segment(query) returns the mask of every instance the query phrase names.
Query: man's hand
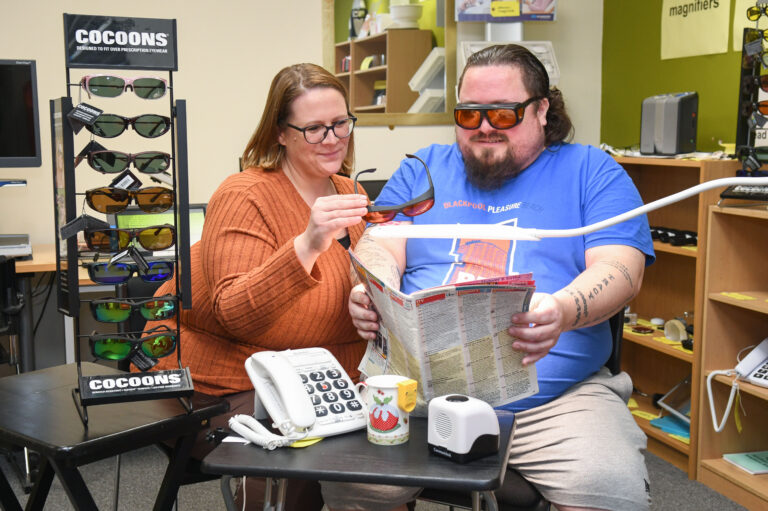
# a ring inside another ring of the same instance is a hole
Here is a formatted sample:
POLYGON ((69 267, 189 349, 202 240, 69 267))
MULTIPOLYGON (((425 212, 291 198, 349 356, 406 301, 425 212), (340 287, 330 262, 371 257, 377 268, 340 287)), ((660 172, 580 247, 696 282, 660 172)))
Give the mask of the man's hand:
POLYGON ((376 333, 379 328, 378 319, 378 315, 374 308, 371 300, 366 293, 363 284, 358 284, 352 288, 348 304, 353 323, 356 328, 358 333, 363 339, 372 340, 376 338, 376 333))
POLYGON ((561 333, 565 330, 564 323, 564 309, 562 304, 552 295, 544 293, 535 293, 532 298, 529 311, 513 315, 512 320, 516 326, 510 327, 507 331, 516 339, 513 343, 513 348, 526 353, 522 361, 523 365, 528 365, 537 361, 545 356, 555 345, 561 333))

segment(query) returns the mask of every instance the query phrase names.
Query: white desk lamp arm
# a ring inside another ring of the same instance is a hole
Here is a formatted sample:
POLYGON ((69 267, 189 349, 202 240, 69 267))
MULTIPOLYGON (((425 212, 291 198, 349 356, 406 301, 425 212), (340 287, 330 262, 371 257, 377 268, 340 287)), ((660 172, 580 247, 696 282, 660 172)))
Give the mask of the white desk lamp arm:
POLYGON ((690 197, 704 191, 715 188, 736 185, 768 185, 768 177, 733 177, 712 180, 660 199, 608 219, 583 227, 570 229, 554 230, 524 228, 495 224, 433 224, 381 225, 370 228, 370 234, 375 237, 398 238, 466 238, 537 241, 546 237, 569 237, 580 236, 593 232, 690 197))

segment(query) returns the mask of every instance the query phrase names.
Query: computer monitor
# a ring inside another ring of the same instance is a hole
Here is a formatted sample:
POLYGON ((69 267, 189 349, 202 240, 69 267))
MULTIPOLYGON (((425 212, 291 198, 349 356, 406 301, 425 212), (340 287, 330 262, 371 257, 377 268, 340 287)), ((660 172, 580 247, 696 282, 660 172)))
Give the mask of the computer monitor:
POLYGON ((0 168, 19 167, 41 167, 41 153, 36 74, 36 64, 34 60, 0 60, 0 97, 2 101, 0 112, 0 168))
MULTIPOLYGON (((173 211, 161 213, 147 213, 141 210, 136 206, 129 206, 124 210, 108 217, 108 222, 115 227, 120 228, 133 229, 165 224, 174 224, 173 211)), ((206 204, 189 204, 189 213, 190 246, 201 239, 204 224, 206 208, 206 204)), ((161 251, 152 252, 152 256, 166 256, 173 255, 175 251, 175 247, 170 247, 169 249, 161 251)), ((135 248, 144 253, 148 252, 139 245, 135 248)))

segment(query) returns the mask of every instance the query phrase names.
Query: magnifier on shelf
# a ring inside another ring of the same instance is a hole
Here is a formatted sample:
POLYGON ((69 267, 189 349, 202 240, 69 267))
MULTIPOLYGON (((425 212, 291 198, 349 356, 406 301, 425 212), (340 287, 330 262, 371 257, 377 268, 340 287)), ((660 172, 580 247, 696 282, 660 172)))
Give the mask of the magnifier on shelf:
POLYGON ((544 238, 581 236, 622 222, 635 217, 685 199, 709 189, 738 185, 759 186, 768 186, 768 177, 733 177, 712 180, 660 199, 608 219, 584 227, 560 230, 527 228, 495 224, 468 224, 376 225, 367 231, 372 236, 382 238, 416 238, 447 239, 462 238, 539 241, 544 238))

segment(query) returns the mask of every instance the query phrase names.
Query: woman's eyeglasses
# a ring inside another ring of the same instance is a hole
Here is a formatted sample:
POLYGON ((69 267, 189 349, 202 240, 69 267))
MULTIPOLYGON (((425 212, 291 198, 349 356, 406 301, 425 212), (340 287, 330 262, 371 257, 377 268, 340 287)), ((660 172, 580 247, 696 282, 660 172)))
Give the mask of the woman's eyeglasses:
POLYGON ((86 201, 91 208, 99 212, 108 214, 123 211, 130 203, 133 198, 139 208, 146 213, 160 213, 169 209, 174 203, 174 195, 172 190, 158 186, 154 186, 135 190, 111 187, 103 187, 87 190, 85 193, 86 201))
POLYGON ((127 321, 130 317, 132 311, 137 310, 145 320, 154 321, 169 319, 175 316, 176 312, 176 297, 172 295, 165 295, 160 297, 141 300, 110 298, 90 301, 90 306, 93 317, 98 321, 102 322, 115 323, 127 321))
POLYGON ((321 124, 311 125, 302 128, 286 122, 287 126, 298 131, 302 132, 306 141, 311 144, 318 144, 324 141, 327 136, 329 131, 333 131, 335 136, 340 139, 346 138, 350 136, 353 130, 357 118, 353 116, 348 117, 348 118, 334 122, 329 127, 321 124))
MULTIPOLYGON (((429 210, 434 205, 434 189, 430 173, 427 164, 420 158, 411 154, 405 154, 409 158, 417 159, 425 168, 429 184, 429 190, 415 198, 403 204, 392 206, 367 206, 368 213, 362 217, 366 221, 370 223, 382 223, 392 220, 398 213, 402 213, 407 216, 412 217, 422 214, 429 210)), ((355 177, 354 184, 354 191, 357 195, 358 191, 357 183, 359 176, 365 173, 373 172, 377 169, 368 169, 359 172, 355 177)))
POLYGON ((117 252, 126 249, 131 243, 135 238, 143 248, 149 251, 155 251, 164 250, 174 245, 175 241, 175 229, 173 225, 165 224, 138 229, 122 229, 110 228, 85 231, 85 240, 88 247, 92 250, 105 253, 117 252))
POLYGON ((455 124, 464 129, 474 130, 480 128, 484 117, 494 129, 501 130, 510 129, 523 121, 525 110, 528 105, 535 101, 544 99, 543 95, 542 96, 532 97, 521 103, 474 104, 460 104, 455 107, 454 112, 455 124))
POLYGON ((160 358, 170 355, 175 351, 177 339, 177 333, 163 324, 144 332, 134 332, 135 335, 148 334, 141 337, 137 337, 126 334, 93 334, 88 337, 93 356, 106 360, 123 360, 127 359, 140 350, 145 355, 154 359, 160 358))
POLYGON ((746 12, 747 18, 751 21, 756 21, 763 15, 768 15, 768 6, 762 5, 756 5, 748 8, 746 12))
POLYGON ((147 261, 148 266, 145 272, 139 271, 137 265, 133 264, 116 262, 114 263, 93 263, 85 265, 87 269, 90 280, 100 284, 116 285, 127 282, 136 273, 144 282, 161 282, 169 279, 173 276, 174 270, 173 263, 168 261, 147 261))
POLYGON ((131 154, 118 151, 104 150, 88 152, 87 159, 89 164, 94 170, 107 174, 123 172, 132 162, 136 169, 145 174, 155 174, 163 172, 169 168, 171 158, 170 154, 164 152, 152 151, 141 152, 136 154, 131 154))
POLYGON ((92 125, 86 125, 86 127, 91 133, 104 138, 113 138, 119 136, 130 126, 141 136, 148 138, 155 138, 164 134, 170 129, 171 121, 169 117, 152 114, 143 114, 135 117, 129 118, 114 114, 101 114, 92 125))
POLYGON ((158 99, 164 96, 169 88, 168 83, 165 79, 152 77, 124 78, 111 75, 87 75, 82 78, 79 84, 86 92, 90 98, 92 94, 99 97, 115 97, 119 96, 130 88, 137 96, 143 99, 158 99))

